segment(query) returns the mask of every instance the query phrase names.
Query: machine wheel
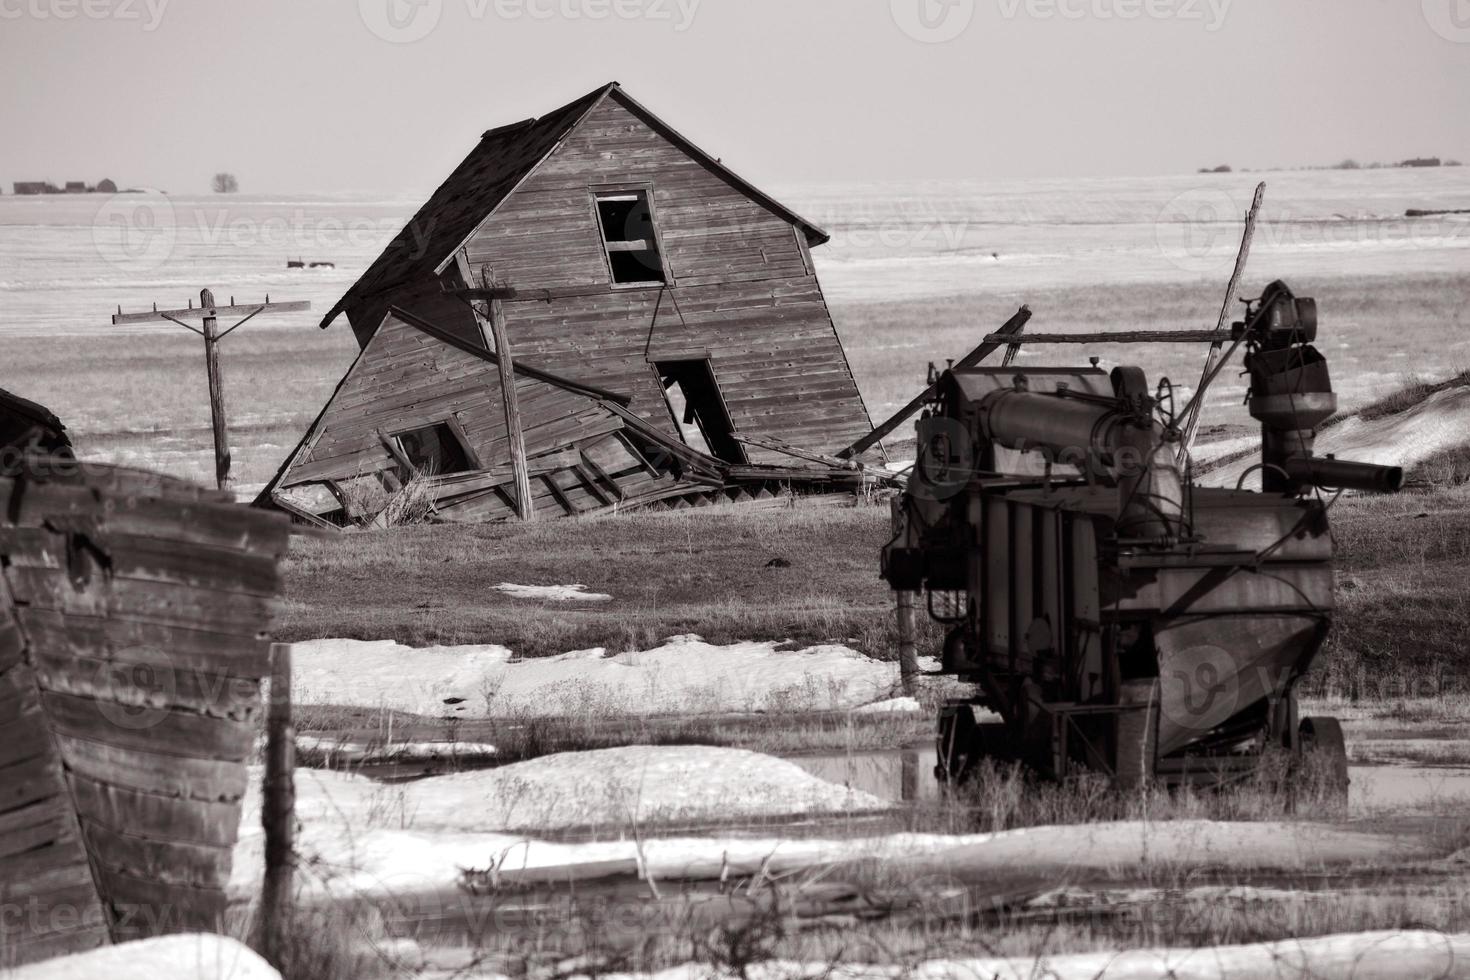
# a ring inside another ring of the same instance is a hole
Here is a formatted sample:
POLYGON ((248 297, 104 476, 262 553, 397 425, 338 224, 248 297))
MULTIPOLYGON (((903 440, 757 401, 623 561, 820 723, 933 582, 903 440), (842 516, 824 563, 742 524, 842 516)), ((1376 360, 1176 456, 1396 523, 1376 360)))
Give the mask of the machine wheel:
POLYGON ((1299 728, 1299 742, 1301 753, 1301 777, 1310 785, 1320 786, 1326 796, 1342 802, 1346 801, 1350 781, 1345 740, 1340 722, 1334 717, 1316 716, 1302 719, 1299 728))

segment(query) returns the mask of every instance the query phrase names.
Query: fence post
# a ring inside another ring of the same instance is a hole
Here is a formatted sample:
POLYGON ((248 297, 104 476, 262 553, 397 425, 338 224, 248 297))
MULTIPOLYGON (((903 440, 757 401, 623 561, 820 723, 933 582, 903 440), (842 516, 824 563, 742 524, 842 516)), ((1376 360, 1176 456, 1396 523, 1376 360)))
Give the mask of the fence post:
MULTIPOLYGON (((914 608, 915 592, 900 589, 896 592, 899 668, 902 688, 905 695, 911 696, 915 694, 918 669, 916 649, 914 608)), ((892 529, 895 539, 907 533, 901 498, 896 498, 891 502, 892 529)))
POLYGON ((272 965, 282 969, 291 914, 295 865, 294 842, 294 769, 295 759, 291 693, 291 648, 289 644, 272 644, 270 694, 267 706, 267 734, 262 809, 265 851, 265 868, 260 903, 260 954, 272 965))

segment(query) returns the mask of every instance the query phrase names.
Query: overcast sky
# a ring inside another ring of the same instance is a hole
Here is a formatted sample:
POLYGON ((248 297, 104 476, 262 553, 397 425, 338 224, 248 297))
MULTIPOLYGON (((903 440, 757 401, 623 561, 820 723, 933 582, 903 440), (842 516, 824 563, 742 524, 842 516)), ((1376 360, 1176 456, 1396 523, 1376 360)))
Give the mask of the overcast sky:
POLYGON ((865 179, 1168 174, 1223 163, 1253 168, 1440 155, 1470 160, 1470 0, 248 0, 0 0, 0 181, 100 179, 200 193, 218 169, 236 173, 245 192, 371 191, 417 193, 435 185, 488 127, 543 113, 614 78, 649 108, 757 183, 865 179))

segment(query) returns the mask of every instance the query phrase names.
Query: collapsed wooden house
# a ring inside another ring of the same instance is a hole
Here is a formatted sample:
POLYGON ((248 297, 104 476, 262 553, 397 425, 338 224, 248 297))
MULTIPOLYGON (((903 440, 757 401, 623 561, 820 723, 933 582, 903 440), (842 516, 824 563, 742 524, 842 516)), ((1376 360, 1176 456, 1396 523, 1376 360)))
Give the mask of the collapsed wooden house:
POLYGON ((428 476, 437 513, 445 519, 476 521, 653 506, 679 506, 768 494, 782 485, 817 490, 861 486, 865 456, 836 456, 873 429, 813 269, 810 249, 829 240, 827 234, 748 183, 649 112, 613 82, 545 116, 490 130, 322 322, 324 328, 345 312, 362 350, 334 395, 259 499, 312 522, 360 522, 373 501, 417 476, 428 476))

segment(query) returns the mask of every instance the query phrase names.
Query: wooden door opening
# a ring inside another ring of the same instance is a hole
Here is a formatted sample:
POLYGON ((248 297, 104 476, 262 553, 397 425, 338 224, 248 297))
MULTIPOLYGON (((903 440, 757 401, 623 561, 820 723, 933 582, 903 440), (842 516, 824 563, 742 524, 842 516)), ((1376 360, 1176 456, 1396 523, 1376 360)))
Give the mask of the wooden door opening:
POLYGON ((658 375, 672 419, 682 439, 694 449, 727 462, 744 464, 748 461, 742 444, 733 438, 735 431, 708 359, 655 362, 654 367, 658 375))

